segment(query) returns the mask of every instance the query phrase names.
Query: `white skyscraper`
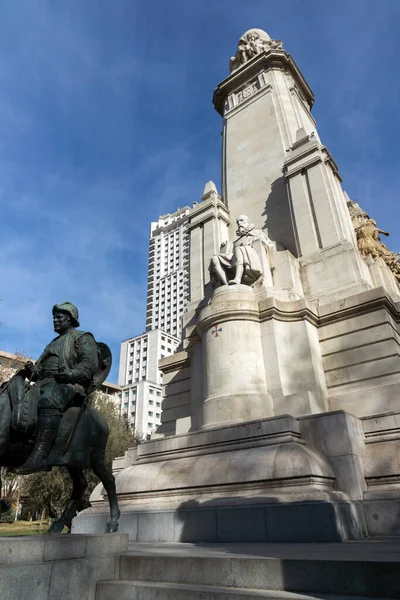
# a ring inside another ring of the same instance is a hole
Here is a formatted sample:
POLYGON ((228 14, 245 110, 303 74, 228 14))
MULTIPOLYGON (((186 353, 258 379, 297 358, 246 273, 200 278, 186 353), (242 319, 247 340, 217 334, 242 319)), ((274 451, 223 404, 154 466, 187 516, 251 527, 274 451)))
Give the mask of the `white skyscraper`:
POLYGON ((189 287, 188 276, 189 254, 189 236, 186 228, 189 214, 191 209, 187 206, 171 214, 161 216, 158 221, 151 223, 151 232, 149 248, 148 289, 147 297, 146 330, 160 329, 180 339, 182 330, 181 319, 187 298, 189 287))
POLYGON ((158 360, 174 353, 181 340, 182 325, 181 321, 189 290, 188 272, 189 262, 189 242, 186 226, 191 209, 187 206, 174 212, 160 217, 158 221, 151 224, 149 249, 147 305, 146 318, 146 332, 122 342, 121 347, 118 384, 122 387, 121 413, 126 415, 130 424, 141 434, 147 435, 153 432, 161 422, 162 376, 158 368, 158 360))
POLYGON ((141 434, 148 435, 157 428, 161 421, 162 376, 158 368, 158 361, 166 356, 173 354, 179 342, 175 337, 159 330, 153 330, 122 342, 121 347, 119 370, 119 384, 122 388, 121 413, 127 416, 129 423, 141 434))

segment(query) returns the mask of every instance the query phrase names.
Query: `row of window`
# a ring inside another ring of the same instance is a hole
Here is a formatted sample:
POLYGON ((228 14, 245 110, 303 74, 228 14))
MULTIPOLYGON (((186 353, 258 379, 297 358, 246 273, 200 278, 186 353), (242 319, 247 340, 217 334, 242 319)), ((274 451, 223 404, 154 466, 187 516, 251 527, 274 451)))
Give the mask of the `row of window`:
MULTIPOLYGON (((132 407, 136 407, 136 400, 132 400, 131 403, 131 410, 132 408, 132 407)), ((127 409, 128 408, 129 402, 125 401, 124 404, 125 409, 127 409)), ((156 407, 159 408, 161 407, 161 403, 160 402, 156 402, 156 407)), ((149 416, 153 416, 153 411, 148 411, 149 416)), ((149 405, 153 406, 153 401, 149 401, 149 405)), ((156 417, 159 417, 160 415, 161 414, 156 412, 156 417)))
POLYGON ((136 346, 136 348, 142 347, 142 349, 146 349, 147 347, 147 337, 145 338, 141 338, 134 340, 130 341, 132 349, 133 348, 136 346))
MULTIPOLYGON (((161 397, 161 391, 159 390, 155 390, 154 388, 150 388, 148 392, 152 395, 155 393, 157 397, 161 397)), ((137 391, 136 387, 135 389, 134 387, 131 391, 131 395, 136 397, 137 391)), ((124 397, 127 398, 129 397, 129 390, 128 390, 124 392, 124 397)), ((153 404, 153 400, 149 400, 149 404, 153 404)), ((156 402, 156 405, 158 406, 161 404, 158 402, 156 402)))
POLYGON ((179 343, 176 340, 169 338, 163 335, 161 335, 161 341, 163 341, 167 343, 167 345, 176 345, 179 343))
POLYGON ((170 218, 172 219, 166 219, 164 222, 164 226, 166 226, 183 218, 189 213, 188 209, 187 211, 181 213, 173 217, 170 218))

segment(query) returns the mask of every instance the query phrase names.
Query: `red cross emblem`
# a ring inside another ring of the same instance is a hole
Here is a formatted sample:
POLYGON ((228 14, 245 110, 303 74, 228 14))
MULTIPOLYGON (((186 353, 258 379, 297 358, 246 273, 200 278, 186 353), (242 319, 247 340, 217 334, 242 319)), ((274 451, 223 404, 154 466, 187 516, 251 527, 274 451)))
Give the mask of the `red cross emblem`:
POLYGON ((214 335, 215 333, 215 337, 218 337, 218 333, 221 332, 222 332, 222 327, 216 324, 212 330, 211 329, 211 333, 214 335))

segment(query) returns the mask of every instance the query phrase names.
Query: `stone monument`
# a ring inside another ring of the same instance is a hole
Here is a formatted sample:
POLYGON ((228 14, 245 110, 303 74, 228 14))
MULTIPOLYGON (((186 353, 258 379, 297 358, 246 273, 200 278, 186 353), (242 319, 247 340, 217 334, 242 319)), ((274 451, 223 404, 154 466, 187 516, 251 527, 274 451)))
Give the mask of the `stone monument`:
MULTIPOLYGON (((400 298, 398 257, 381 242, 376 224, 342 189, 337 164, 319 138, 311 111, 314 95, 291 55, 260 29, 245 32, 230 63, 231 74, 215 88, 213 102, 223 120, 222 195, 211 181, 206 186, 201 201, 190 214, 190 299, 184 321, 182 350, 160 362, 164 380, 162 424, 154 438, 117 460, 116 486, 122 512, 121 529, 138 541, 330 541, 398 533, 400 504, 400 298)), ((92 507, 74 519, 75 532, 101 531, 107 510, 101 485, 92 494, 92 507)))

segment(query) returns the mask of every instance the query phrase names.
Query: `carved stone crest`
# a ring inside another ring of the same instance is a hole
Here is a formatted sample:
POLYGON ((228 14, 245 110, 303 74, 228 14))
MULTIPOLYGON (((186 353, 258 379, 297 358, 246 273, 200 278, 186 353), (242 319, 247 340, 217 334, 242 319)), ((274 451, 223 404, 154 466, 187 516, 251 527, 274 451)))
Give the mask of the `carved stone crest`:
POLYGON ((272 40, 266 32, 260 29, 250 29, 240 38, 235 56, 230 58, 230 71, 231 73, 245 64, 254 57, 265 51, 273 49, 282 49, 282 42, 278 40, 272 40))

